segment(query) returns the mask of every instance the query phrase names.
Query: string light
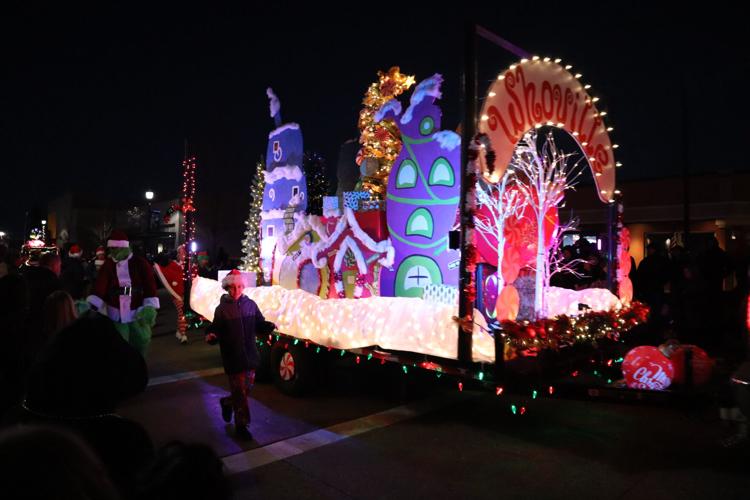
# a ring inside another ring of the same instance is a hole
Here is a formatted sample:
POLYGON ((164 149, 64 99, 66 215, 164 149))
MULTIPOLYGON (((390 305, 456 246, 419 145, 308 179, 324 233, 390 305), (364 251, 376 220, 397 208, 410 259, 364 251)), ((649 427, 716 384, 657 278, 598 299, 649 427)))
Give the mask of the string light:
POLYGON ((360 135, 359 141, 362 146, 357 155, 356 161, 359 166, 368 159, 375 159, 379 164, 374 176, 363 179, 362 186, 365 190, 378 197, 383 197, 385 190, 385 184, 392 165, 399 154, 402 146, 398 127, 392 119, 385 119, 375 123, 375 115, 385 103, 401 94, 415 83, 415 76, 400 74, 400 68, 393 66, 388 72, 378 71, 378 81, 371 84, 368 89, 362 102, 364 107, 360 112, 358 124, 360 135))

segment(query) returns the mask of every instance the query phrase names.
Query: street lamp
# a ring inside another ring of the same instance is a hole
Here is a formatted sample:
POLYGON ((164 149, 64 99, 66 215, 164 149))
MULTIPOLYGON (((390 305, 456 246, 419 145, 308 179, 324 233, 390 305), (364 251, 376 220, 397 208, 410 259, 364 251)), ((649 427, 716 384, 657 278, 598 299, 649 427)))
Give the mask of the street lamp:
POLYGON ((149 190, 145 192, 145 196, 146 200, 150 201, 153 200, 154 196, 154 192, 149 190))

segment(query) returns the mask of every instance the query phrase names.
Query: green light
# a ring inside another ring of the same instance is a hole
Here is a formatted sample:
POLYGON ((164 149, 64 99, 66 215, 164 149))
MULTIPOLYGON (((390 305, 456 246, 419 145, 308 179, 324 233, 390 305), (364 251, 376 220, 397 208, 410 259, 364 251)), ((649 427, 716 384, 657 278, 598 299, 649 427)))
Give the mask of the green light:
POLYGON ((437 378, 440 378, 442 374, 442 373, 438 371, 436 374, 437 378))
POLYGON ((512 404, 511 406, 511 410, 514 416, 515 415, 517 414, 517 409, 516 405, 512 404))
POLYGON ((403 372, 406 374, 407 372, 408 374, 408 367, 406 365, 402 365, 403 372))
POLYGON ((319 345, 316 350, 316 353, 319 353, 321 349, 319 345))
POLYGON ((532 399, 536 399, 538 393, 537 390, 533 390, 532 393, 532 399))
POLYGON ((345 353, 345 350, 342 349, 340 352, 340 356, 343 357, 345 353))
POLYGON ((621 357, 617 359, 616 358, 615 363, 620 363, 624 361, 624 359, 625 358, 621 357))
POLYGON ((299 341, 299 339, 295 339, 293 345, 297 345, 299 341))
POLYGON ((484 376, 484 372, 479 372, 478 375, 478 380, 481 381, 483 380, 484 376))
POLYGON ((367 358, 368 361, 372 359, 373 355, 374 354, 370 353, 367 358))
POLYGON ((607 379, 607 383, 610 384, 612 383, 612 380, 611 379, 607 379))
POLYGON ((278 334, 277 333, 276 338, 277 341, 280 340, 280 335, 278 334))

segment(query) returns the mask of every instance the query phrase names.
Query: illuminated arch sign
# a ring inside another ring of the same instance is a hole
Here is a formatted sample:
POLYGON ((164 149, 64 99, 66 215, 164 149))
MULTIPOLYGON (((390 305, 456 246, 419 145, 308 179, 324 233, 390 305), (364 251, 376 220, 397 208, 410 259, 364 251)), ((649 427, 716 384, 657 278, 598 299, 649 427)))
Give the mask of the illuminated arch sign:
POLYGON ((600 199, 604 202, 612 200, 615 187, 615 163, 612 144, 603 117, 607 114, 597 110, 596 103, 598 99, 589 95, 586 87, 579 81, 580 75, 573 75, 569 71, 572 67, 559 65, 559 60, 542 59, 535 57, 512 65, 491 85, 482 110, 480 130, 489 136, 496 154, 496 167, 501 175, 510 161, 516 144, 528 130, 546 125, 562 128, 574 137, 585 154, 596 184, 600 199))

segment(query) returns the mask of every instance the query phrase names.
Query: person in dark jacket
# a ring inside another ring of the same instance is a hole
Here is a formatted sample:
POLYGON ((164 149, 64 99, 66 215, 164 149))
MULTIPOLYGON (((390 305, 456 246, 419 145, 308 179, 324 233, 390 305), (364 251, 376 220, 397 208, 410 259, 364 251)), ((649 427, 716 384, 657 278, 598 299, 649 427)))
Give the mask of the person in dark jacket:
POLYGON ((63 263, 61 277, 62 284, 65 290, 70 294, 74 301, 84 299, 87 286, 87 275, 86 266, 82 258, 83 251, 79 245, 73 244, 68 252, 68 257, 63 263))
POLYGON ((222 281, 222 287, 229 293, 222 296, 220 302, 215 311, 213 321, 206 331, 206 341, 210 344, 219 343, 224 370, 229 380, 231 396, 220 399, 223 420, 229 424, 233 412, 236 434, 239 439, 253 439, 248 427, 250 420, 250 413, 248 403, 248 394, 254 383, 255 371, 259 364, 260 358, 256 343, 256 333, 268 329, 268 324, 255 302, 243 294, 244 288, 243 277, 239 271, 233 269, 222 281))

